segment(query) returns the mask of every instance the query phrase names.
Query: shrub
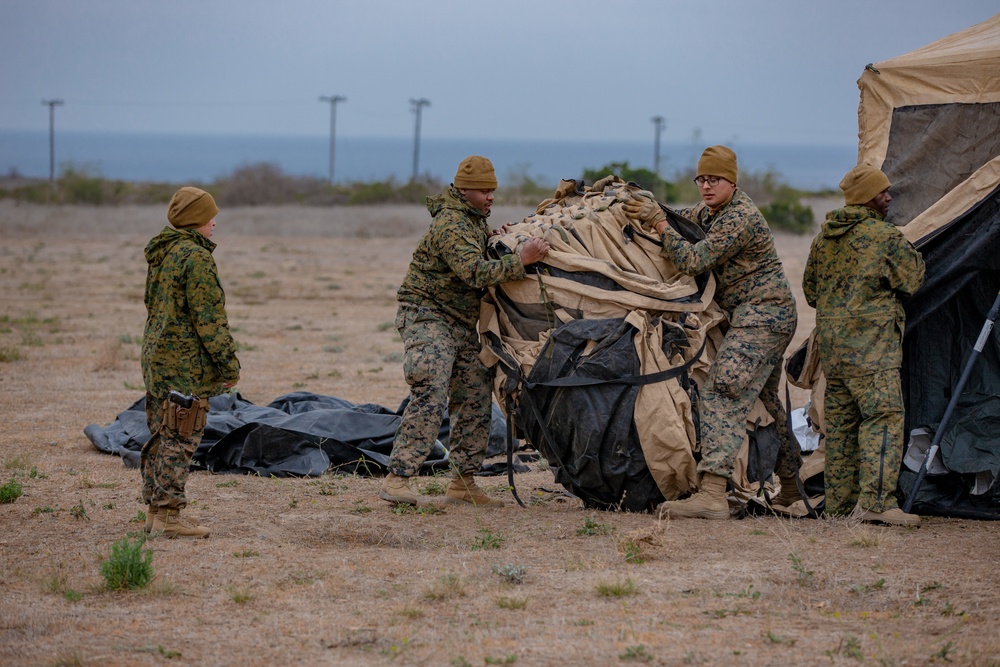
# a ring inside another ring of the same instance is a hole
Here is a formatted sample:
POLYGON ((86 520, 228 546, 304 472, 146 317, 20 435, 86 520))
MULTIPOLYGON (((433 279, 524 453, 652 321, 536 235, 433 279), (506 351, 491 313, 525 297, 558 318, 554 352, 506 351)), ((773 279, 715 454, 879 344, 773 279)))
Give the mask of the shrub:
POLYGON ((126 538, 119 540, 112 545, 109 558, 100 564, 100 572, 105 580, 108 590, 122 590, 142 588, 148 585, 153 576, 153 569, 152 565, 153 551, 141 549, 146 541, 144 536, 133 542, 126 538))
POLYGON ((812 210, 796 199, 792 200, 786 199, 775 201, 768 205, 760 207, 761 212, 767 221, 770 227, 799 234, 809 233, 814 228, 814 216, 812 210))
POLYGON ((627 161, 618 163, 614 162, 595 170, 591 169, 585 169, 582 178, 586 183, 591 184, 609 174, 614 174, 620 177, 623 181, 634 183, 643 189, 651 191, 658 201, 665 203, 677 202, 677 190, 675 186, 652 171, 644 168, 631 168, 627 161))
POLYGON ((23 488, 21 484, 16 478, 12 478, 6 483, 0 487, 0 504, 6 504, 15 502, 23 493, 23 488))

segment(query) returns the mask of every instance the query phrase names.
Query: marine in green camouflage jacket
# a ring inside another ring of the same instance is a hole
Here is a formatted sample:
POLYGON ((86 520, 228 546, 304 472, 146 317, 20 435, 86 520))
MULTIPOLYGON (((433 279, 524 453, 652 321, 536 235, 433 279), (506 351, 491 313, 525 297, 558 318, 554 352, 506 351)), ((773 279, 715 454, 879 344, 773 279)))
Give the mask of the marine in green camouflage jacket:
POLYGON ((921 255, 896 227, 885 220, 882 214, 864 205, 850 205, 829 212, 820 232, 812 242, 803 280, 803 289, 807 302, 816 309, 816 331, 818 348, 825 375, 830 378, 852 378, 901 367, 905 313, 900 298, 913 294, 923 283, 925 266, 921 255))
POLYGON ((688 275, 696 275, 712 269, 718 283, 714 301, 726 312, 732 327, 763 327, 776 332, 794 334, 797 322, 795 302, 770 230, 764 218, 752 201, 743 191, 737 189, 731 199, 713 214, 705 201, 691 208, 679 210, 680 214, 696 222, 706 233, 705 238, 695 243, 688 242, 668 225, 664 229, 662 254, 672 261, 679 270, 688 275))
POLYGON ((236 345, 229 328, 225 307, 225 297, 212 253, 217 244, 196 230, 166 227, 144 248, 148 269, 144 300, 147 312, 141 360, 146 390, 158 399, 165 399, 170 389, 204 398, 224 393, 223 383, 234 384, 239 380, 240 365, 236 355, 236 345))
POLYGON ((479 303, 486 287, 525 278, 524 268, 517 254, 507 255, 499 259, 486 258, 487 241, 491 233, 485 214, 467 202, 457 188, 452 186, 443 194, 427 198, 427 208, 434 219, 415 249, 407 274, 397 294, 398 302, 426 308, 468 329, 474 329, 479 316, 479 303))

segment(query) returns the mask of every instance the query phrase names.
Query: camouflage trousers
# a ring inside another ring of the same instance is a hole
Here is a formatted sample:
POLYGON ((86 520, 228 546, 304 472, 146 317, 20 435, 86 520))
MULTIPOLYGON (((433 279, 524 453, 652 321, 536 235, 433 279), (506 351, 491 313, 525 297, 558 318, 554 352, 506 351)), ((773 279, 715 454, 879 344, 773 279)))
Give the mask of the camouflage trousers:
POLYGON ((780 476, 795 476, 801 463, 801 448, 793 440, 787 428, 787 414, 779 393, 782 358, 792 335, 758 327, 732 327, 727 332, 701 390, 699 411, 701 435, 701 458, 698 465, 698 471, 731 478, 737 455, 746 435, 746 420, 758 397, 776 422, 779 448, 775 469, 780 476))
POLYGON ((187 504, 185 488, 192 458, 200 443, 204 434, 204 429, 196 430, 187 438, 182 437, 176 432, 164 426, 163 398, 156 398, 147 392, 145 406, 148 426, 151 436, 141 450, 140 467, 142 478, 142 494, 144 502, 148 505, 173 509, 183 509, 187 504))
POLYGON ((449 452, 450 467, 459 474, 472 474, 478 471, 486 454, 492 417, 491 379, 490 372, 478 357, 481 347, 477 331, 444 320, 423 308, 402 305, 398 310, 396 324, 404 343, 404 376, 410 388, 410 398, 396 433, 388 470, 400 476, 416 476, 432 449, 439 432, 446 408, 450 419, 449 452))
POLYGON ((892 369, 856 378, 828 378, 824 400, 826 431, 824 476, 826 500, 825 513, 832 515, 849 514, 858 503, 862 509, 881 512, 898 506, 895 496, 904 443, 904 412, 899 371, 892 369))

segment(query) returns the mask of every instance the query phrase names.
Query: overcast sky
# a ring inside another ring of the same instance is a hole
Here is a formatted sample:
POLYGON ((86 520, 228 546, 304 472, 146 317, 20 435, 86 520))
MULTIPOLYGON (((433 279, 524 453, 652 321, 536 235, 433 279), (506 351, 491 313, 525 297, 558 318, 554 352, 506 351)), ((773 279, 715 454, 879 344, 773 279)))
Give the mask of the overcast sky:
POLYGON ((421 129, 423 137, 643 141, 654 135, 652 116, 665 117, 664 141, 688 141, 700 130, 702 142, 855 144, 857 128, 858 79, 866 63, 885 60, 982 21, 1000 11, 997 0, 501 0, 283 0, 276 2, 237 0, 0 0, 0 130, 46 130, 49 115, 41 100, 62 99, 66 104, 56 110, 57 127, 64 130, 176 133, 217 133, 327 136, 331 107, 318 96, 343 95, 348 101, 337 106, 337 136, 412 136, 415 118, 409 100, 426 97, 421 129))

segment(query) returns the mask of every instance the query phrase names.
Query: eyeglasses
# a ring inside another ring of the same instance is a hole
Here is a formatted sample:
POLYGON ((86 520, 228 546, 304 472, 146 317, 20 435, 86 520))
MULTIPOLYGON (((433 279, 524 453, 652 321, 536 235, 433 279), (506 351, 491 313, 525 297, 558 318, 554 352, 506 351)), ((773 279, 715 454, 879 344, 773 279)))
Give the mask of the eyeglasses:
POLYGON ((722 179, 722 178, 714 176, 700 176, 692 180, 696 185, 700 187, 706 185, 713 187, 717 186, 722 179))

